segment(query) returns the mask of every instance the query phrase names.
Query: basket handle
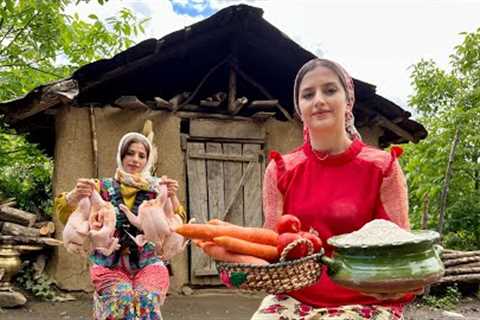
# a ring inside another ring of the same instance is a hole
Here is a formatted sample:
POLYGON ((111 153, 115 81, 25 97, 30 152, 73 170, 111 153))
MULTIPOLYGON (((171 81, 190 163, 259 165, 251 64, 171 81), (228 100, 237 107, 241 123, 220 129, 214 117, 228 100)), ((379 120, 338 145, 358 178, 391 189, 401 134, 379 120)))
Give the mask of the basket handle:
POLYGON ((300 238, 293 241, 286 246, 282 251, 279 261, 282 262, 286 261, 286 258, 289 252, 292 250, 298 245, 303 243, 307 245, 308 249, 308 253, 307 254, 308 256, 312 254, 314 250, 313 245, 310 240, 304 238, 300 238))

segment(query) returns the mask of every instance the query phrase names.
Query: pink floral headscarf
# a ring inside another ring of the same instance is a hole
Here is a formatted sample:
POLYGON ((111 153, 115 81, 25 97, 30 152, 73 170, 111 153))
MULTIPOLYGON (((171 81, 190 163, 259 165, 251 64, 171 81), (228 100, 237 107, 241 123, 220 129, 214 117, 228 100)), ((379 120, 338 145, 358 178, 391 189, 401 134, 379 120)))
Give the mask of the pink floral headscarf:
MULTIPOLYGON (((361 141, 361 137, 354 124, 354 118, 352 110, 354 105, 355 97, 353 80, 343 67, 336 63, 330 60, 315 58, 304 64, 297 74, 294 83, 294 106, 297 113, 300 117, 301 113, 298 104, 299 86, 301 81, 308 72, 314 69, 318 66, 323 66, 328 68, 337 74, 346 92, 347 98, 347 106, 345 116, 345 129, 348 135, 351 140, 360 139, 361 141)), ((305 142, 309 141, 309 132, 304 124, 304 136, 305 142)))

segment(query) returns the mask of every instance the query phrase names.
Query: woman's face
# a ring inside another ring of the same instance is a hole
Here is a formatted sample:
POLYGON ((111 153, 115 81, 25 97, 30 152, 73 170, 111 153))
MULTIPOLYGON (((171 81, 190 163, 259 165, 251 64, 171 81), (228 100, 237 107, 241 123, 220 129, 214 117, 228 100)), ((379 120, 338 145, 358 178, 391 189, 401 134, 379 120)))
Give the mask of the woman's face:
POLYGON ((141 143, 134 142, 130 144, 128 148, 122 161, 123 168, 125 169, 127 173, 134 174, 138 174, 142 172, 147 162, 147 152, 145 146, 141 143))
POLYGON ((310 131, 330 131, 345 130, 345 114, 347 106, 347 102, 346 93, 337 74, 329 68, 322 66, 318 66, 306 73, 300 84, 299 89, 298 104, 301 114, 302 119, 310 131))

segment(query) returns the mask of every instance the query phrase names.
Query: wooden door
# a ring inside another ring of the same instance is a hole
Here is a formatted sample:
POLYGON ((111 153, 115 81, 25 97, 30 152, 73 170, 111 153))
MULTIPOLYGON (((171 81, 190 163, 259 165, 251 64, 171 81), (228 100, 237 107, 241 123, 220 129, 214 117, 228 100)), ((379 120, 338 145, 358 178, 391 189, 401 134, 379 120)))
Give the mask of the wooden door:
MULTIPOLYGON (((204 223, 211 219, 216 218, 239 225, 248 226, 262 226, 263 222, 262 205, 262 184, 264 165, 263 144, 259 143, 237 142, 233 141, 225 142, 207 141, 187 141, 187 153, 188 196, 190 218, 195 218, 197 222, 204 223)), ((191 251, 190 271, 192 284, 219 284, 218 274, 213 260, 204 255, 200 250, 193 245, 191 251)))

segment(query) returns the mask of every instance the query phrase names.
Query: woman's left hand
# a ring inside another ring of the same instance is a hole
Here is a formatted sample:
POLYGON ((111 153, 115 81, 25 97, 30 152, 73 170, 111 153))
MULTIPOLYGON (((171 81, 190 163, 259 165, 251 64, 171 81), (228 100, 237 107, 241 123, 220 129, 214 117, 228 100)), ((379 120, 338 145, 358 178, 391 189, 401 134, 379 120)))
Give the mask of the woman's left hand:
POLYGON ((164 184, 167 186, 168 194, 169 197, 175 196, 178 190, 179 186, 178 181, 171 179, 166 176, 162 176, 161 179, 160 184, 164 184))

